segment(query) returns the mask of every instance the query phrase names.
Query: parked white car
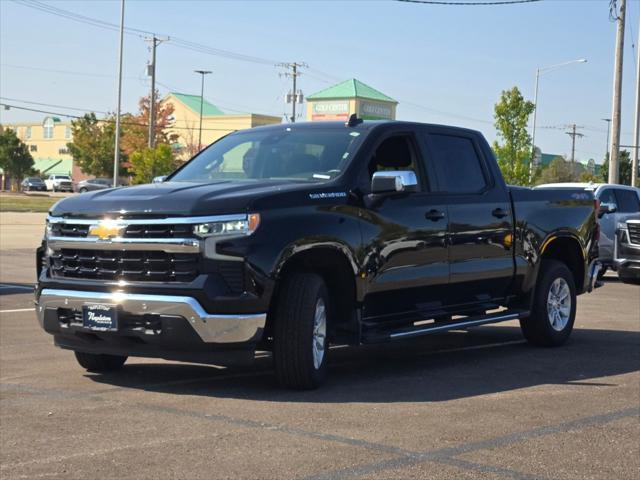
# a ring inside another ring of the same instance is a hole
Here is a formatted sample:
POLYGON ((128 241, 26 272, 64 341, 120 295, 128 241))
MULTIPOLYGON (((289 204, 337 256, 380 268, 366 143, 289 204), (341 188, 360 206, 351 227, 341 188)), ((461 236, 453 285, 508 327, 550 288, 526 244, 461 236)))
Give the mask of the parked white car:
POLYGON ((45 181, 46 186, 47 190, 56 192, 59 191, 64 191, 73 192, 73 185, 70 175, 51 174, 45 181))

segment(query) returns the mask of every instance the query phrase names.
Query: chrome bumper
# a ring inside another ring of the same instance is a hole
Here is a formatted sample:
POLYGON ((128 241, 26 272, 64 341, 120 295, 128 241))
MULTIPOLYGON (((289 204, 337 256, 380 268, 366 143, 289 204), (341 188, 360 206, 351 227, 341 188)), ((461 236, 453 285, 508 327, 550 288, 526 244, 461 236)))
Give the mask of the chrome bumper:
POLYGON ((108 293, 51 289, 43 289, 36 301, 36 310, 40 325, 44 326, 44 316, 47 309, 67 308, 81 311, 83 305, 101 303, 120 306, 121 311, 136 315, 151 314, 182 317, 186 319, 203 341, 207 343, 236 343, 256 341, 260 340, 266 321, 266 313, 230 315, 210 314, 205 311, 197 300, 191 297, 177 296, 131 294, 119 292, 108 293))

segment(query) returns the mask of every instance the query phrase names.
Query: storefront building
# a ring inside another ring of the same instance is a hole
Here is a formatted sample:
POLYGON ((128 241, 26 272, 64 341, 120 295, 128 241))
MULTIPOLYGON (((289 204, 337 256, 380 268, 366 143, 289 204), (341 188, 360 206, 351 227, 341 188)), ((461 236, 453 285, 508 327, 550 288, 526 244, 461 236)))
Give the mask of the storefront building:
POLYGON ((357 113, 358 117, 367 120, 394 120, 396 116, 396 109, 398 102, 392 98, 356 79, 349 79, 307 97, 307 121, 346 121, 352 113, 357 113))

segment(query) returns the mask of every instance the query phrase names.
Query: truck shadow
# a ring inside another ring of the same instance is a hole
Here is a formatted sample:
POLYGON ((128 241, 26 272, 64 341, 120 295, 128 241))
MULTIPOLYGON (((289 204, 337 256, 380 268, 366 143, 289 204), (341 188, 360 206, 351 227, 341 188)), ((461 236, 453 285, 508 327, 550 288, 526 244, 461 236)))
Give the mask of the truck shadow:
POLYGON ((383 403, 404 402, 439 402, 551 384, 576 386, 580 388, 613 387, 617 385, 615 376, 640 370, 640 332, 584 329, 575 330, 569 343, 562 348, 534 348, 523 342, 519 327, 503 326, 478 327, 468 332, 454 332, 392 344, 332 350, 328 382, 318 390, 301 392, 284 390, 278 387, 274 379, 270 357, 259 358, 253 367, 218 369, 213 367, 184 364, 132 363, 116 374, 87 374, 92 381, 110 385, 176 395, 190 395, 260 401, 340 403, 363 402, 383 403))

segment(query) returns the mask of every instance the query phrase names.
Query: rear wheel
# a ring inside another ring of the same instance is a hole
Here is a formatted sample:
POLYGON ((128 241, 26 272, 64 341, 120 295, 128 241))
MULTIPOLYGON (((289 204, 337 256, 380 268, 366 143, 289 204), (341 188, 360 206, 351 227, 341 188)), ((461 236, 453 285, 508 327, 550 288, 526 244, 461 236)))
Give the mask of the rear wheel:
POLYGON ((93 372, 104 372, 118 370, 124 365, 128 357, 124 356, 120 356, 103 354, 93 354, 75 351, 75 355, 76 359, 81 366, 87 370, 93 372))
POLYGON ((275 311, 273 354, 276 377, 282 386, 295 389, 313 389, 322 384, 326 376, 328 347, 327 330, 330 305, 326 287, 322 278, 315 274, 295 273, 286 278, 279 295, 275 311))
POLYGON ((544 260, 540 268, 539 277, 536 288, 531 316, 520 320, 522 331, 526 339, 532 344, 542 346, 558 346, 564 344, 571 334, 575 320, 576 308, 576 292, 573 276, 565 264, 554 260, 544 260))

